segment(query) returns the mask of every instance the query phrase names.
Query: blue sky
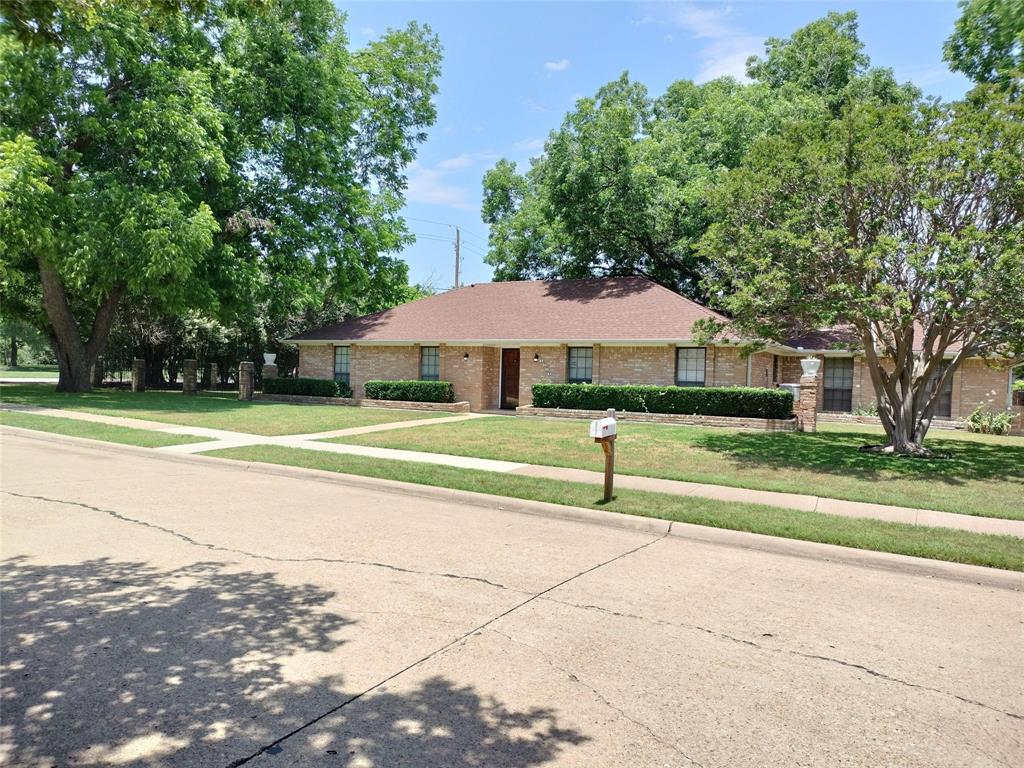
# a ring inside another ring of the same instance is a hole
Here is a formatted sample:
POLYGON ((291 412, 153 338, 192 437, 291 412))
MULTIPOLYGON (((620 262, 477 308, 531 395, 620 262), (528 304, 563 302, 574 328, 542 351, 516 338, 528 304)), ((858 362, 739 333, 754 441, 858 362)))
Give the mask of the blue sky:
POLYGON ((348 32, 355 47, 413 19, 429 24, 441 39, 445 54, 437 99, 438 118, 410 171, 405 215, 419 242, 402 252, 413 282, 429 282, 440 291, 453 285, 453 225, 463 229, 463 283, 491 280, 491 268, 483 263, 488 228, 479 218, 482 175, 502 156, 522 165, 541 151, 545 136, 558 126, 577 98, 591 94, 626 70, 656 97, 674 80, 691 79, 701 82, 722 75, 743 76, 745 57, 762 52, 765 37, 782 37, 831 10, 857 10, 861 36, 873 65, 893 68, 899 80, 912 80, 927 93, 949 99, 961 97, 969 85, 962 76, 949 72, 940 51, 959 13, 955 2, 734 2, 728 3, 490 2, 376 2, 338 3, 348 16, 348 32))

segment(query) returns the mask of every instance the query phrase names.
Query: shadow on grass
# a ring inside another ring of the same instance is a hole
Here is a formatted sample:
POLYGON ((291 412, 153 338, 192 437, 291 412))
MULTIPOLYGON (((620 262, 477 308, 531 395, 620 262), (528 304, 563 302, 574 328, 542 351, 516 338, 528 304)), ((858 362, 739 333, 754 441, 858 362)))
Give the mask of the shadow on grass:
MULTIPOLYGON (((90 764, 146 766, 172 761, 181 765, 227 765, 251 754, 350 698, 337 667, 317 659, 341 646, 355 622, 326 610, 334 594, 312 585, 281 584, 275 574, 231 571, 214 562, 164 570, 142 563, 101 559, 69 565, 36 565, 21 557, 3 563, 3 741, 6 760, 12 765, 90 764), (297 668, 304 655, 312 656, 307 667, 297 668)), ((373 765, 424 764, 460 767, 494 763, 520 768, 547 763, 566 745, 584 742, 582 734, 559 727, 553 710, 538 708, 517 712, 471 688, 437 676, 407 691, 371 694, 272 749, 300 764, 324 761, 348 764, 371 757, 373 765)))
POLYGON ((203 413, 219 413, 228 411, 249 409, 267 404, 259 402, 238 400, 236 392, 202 392, 194 396, 172 391, 153 391, 138 393, 122 390, 98 388, 89 393, 73 393, 57 392, 54 384, 0 384, 0 401, 56 408, 85 407, 98 410, 124 411, 128 410, 203 413))
POLYGON ((745 468, 801 470, 873 481, 909 480, 930 481, 952 485, 988 479, 1024 481, 1024 451, 1017 447, 946 439, 929 439, 930 446, 946 454, 944 458, 924 459, 875 455, 858 452, 862 445, 880 442, 883 437, 859 432, 766 433, 733 432, 705 433, 694 441, 695 446, 730 457, 741 470, 745 468))

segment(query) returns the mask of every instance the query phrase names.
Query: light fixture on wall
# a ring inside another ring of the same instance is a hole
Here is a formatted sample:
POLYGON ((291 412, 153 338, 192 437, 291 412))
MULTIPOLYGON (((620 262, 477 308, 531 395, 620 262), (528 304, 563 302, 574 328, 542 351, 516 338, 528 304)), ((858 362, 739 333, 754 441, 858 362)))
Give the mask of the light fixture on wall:
POLYGON ((539 362, 540 358, 539 353, 535 353, 533 357, 533 361, 535 362, 539 362))
POLYGON ((469 353, 467 352, 465 352, 463 356, 463 360, 468 360, 469 358, 469 353))

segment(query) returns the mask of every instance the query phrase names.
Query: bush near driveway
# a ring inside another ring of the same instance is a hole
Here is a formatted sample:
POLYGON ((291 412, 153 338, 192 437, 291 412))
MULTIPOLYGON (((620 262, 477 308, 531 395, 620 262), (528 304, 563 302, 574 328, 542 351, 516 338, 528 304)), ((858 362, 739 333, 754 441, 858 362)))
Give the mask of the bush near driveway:
POLYGON ((368 381, 365 386, 366 397, 370 399, 418 402, 428 402, 447 403, 454 402, 454 394, 453 385, 446 381, 428 381, 410 380, 408 381, 368 381))
POLYGON ((352 397, 352 389, 346 382, 313 378, 270 378, 263 381, 263 393, 268 394, 292 395, 326 397, 352 397))
POLYGON ((793 396, 788 390, 744 387, 663 387, 644 385, 546 384, 535 384, 532 389, 534 407, 592 410, 603 410, 609 408, 626 411, 715 416, 780 419, 792 416, 793 396))

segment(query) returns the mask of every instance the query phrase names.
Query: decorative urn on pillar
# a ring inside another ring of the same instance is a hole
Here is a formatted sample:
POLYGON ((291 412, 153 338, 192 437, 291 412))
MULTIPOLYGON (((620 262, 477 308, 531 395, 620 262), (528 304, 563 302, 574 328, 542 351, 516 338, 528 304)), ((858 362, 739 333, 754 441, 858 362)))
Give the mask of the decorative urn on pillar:
POLYGON ((800 359, 802 370, 804 376, 817 376, 821 363, 820 358, 809 356, 800 359))

